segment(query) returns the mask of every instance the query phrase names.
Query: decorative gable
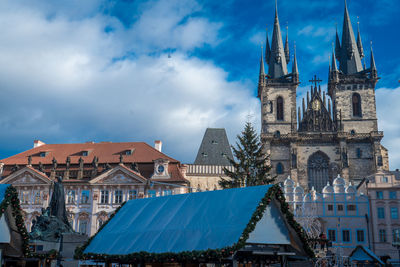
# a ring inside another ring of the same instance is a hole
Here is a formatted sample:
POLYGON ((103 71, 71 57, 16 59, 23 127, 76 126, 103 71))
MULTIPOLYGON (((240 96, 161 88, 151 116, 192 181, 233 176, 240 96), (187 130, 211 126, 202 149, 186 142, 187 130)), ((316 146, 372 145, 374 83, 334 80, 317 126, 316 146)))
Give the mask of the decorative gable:
POLYGON ((95 178, 90 181, 91 184, 146 184, 147 180, 138 173, 134 172, 134 171, 129 169, 123 165, 118 165, 118 166, 102 174, 95 178))
POLYGON ((10 175, 5 179, 0 182, 0 183, 4 184, 21 185, 37 185, 41 184, 42 185, 46 185, 51 183, 51 180, 47 177, 37 172, 32 170, 28 167, 26 167, 10 175))

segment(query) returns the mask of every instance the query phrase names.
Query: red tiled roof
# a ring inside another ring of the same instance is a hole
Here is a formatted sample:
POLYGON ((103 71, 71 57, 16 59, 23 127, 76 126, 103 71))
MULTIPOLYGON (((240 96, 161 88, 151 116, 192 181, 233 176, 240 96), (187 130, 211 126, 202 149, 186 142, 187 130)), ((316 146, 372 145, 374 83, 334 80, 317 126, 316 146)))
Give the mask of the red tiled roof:
POLYGON ((120 143, 103 142, 99 143, 90 143, 68 144, 46 144, 23 152, 0 161, 6 165, 26 165, 28 161, 28 157, 32 155, 32 164, 39 164, 40 161, 43 165, 52 164, 53 157, 57 160, 58 164, 65 164, 67 158, 69 155, 72 164, 77 164, 80 157, 87 163, 92 162, 94 157, 97 157, 99 163, 119 163, 120 154, 123 153, 123 163, 130 163, 134 162, 139 163, 151 163, 155 160, 160 158, 168 160, 172 163, 179 163, 178 161, 160 152, 151 146, 144 142, 126 142, 120 143), (132 155, 124 155, 127 150, 132 150, 132 155), (82 151, 87 151, 89 152, 87 156, 82 156, 82 151), (44 157, 39 156, 41 152, 47 152, 44 157))

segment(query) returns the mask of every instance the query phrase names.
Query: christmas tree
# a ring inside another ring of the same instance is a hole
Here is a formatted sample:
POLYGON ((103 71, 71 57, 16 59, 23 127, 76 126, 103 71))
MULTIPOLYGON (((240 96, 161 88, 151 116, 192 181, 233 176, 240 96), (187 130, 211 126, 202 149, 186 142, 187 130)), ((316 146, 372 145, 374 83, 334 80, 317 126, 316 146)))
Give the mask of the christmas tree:
POLYGON ((229 159, 230 163, 234 167, 233 172, 224 167, 224 173, 232 179, 221 179, 219 183, 222 188, 231 188, 249 186, 262 185, 271 183, 276 179, 270 176, 269 172, 272 168, 267 163, 267 157, 263 152, 263 148, 258 135, 250 122, 247 122, 244 129, 241 134, 237 136, 238 142, 236 142, 236 148, 232 146, 233 153, 238 162, 233 159, 229 159))

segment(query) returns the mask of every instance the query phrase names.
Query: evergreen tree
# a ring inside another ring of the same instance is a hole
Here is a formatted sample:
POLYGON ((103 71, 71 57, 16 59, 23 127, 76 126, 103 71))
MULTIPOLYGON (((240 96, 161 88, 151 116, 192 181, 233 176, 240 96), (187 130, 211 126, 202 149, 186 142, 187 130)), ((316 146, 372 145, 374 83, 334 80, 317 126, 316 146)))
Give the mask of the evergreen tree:
POLYGON ((222 188, 233 188, 238 187, 260 185, 272 183, 276 178, 271 177, 269 173, 271 166, 268 166, 266 162, 267 158, 263 151, 263 147, 255 130, 250 122, 247 122, 244 129, 241 134, 237 136, 238 142, 236 142, 236 148, 232 146, 233 153, 238 162, 232 159, 228 159, 233 167, 234 167, 233 172, 224 167, 224 174, 232 179, 222 179, 218 182, 222 188))

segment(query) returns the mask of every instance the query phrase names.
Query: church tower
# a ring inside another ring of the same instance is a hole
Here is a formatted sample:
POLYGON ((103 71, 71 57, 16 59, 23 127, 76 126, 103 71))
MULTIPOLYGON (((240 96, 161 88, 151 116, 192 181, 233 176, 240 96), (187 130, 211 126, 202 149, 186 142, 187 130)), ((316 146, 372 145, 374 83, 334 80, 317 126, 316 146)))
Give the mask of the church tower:
POLYGON ((373 54, 371 49, 370 67, 363 66, 362 61, 364 54, 360 31, 358 26, 357 42, 353 31, 347 6, 345 6, 341 44, 336 31, 336 43, 334 51, 332 53, 332 66, 329 74, 328 93, 331 97, 333 101, 333 112, 338 114, 341 121, 339 130, 346 133, 369 133, 378 131, 377 121, 375 99, 375 86, 379 78, 378 78, 373 54), (336 59, 339 63, 339 69, 337 69, 336 59))
POLYGON ((295 163, 293 161, 292 152, 295 148, 288 142, 297 131, 296 94, 296 90, 299 83, 299 77, 297 64, 296 51, 294 51, 294 56, 292 66, 292 72, 288 73, 288 63, 290 60, 290 56, 288 34, 286 34, 285 46, 283 43, 278 14, 277 6, 276 4, 275 13, 274 25, 271 44, 269 43, 268 34, 266 38, 265 57, 265 61, 268 67, 267 75, 264 70, 264 59, 261 54, 258 90, 258 96, 261 102, 261 115, 262 129, 261 136, 266 155, 271 155, 269 159, 269 163, 272 167, 274 172, 278 175, 278 181, 283 181, 289 175, 293 175, 292 170, 295 163))
POLYGON ((292 73, 289 74, 287 65, 290 60, 289 44, 288 39, 288 35, 286 35, 285 47, 283 44, 278 15, 277 7, 276 6, 274 25, 271 46, 269 43, 268 34, 266 38, 265 61, 268 66, 268 74, 265 74, 263 56, 261 56, 260 63, 260 68, 258 90, 258 96, 261 100, 262 112, 262 133, 284 135, 292 132, 296 132, 297 127, 296 110, 296 89, 299 83, 299 79, 296 56, 294 53, 294 60, 292 66, 292 73))
POLYGON ((382 155, 386 149, 381 146, 380 142, 384 134, 378 130, 376 111, 375 90, 376 83, 379 79, 371 45, 370 64, 369 68, 366 67, 365 60, 363 65, 361 60, 365 57, 361 37, 360 30, 358 25, 357 39, 355 38, 346 2, 345 6, 342 35, 341 43, 337 31, 335 49, 332 52, 332 64, 329 72, 328 93, 333 102, 333 112, 338 120, 338 133, 340 144, 340 153, 342 158, 345 157, 346 166, 342 166, 342 175, 349 178, 369 174, 383 168, 384 165, 388 165, 387 160, 383 159, 382 155), (337 67, 336 60, 339 62, 339 68, 337 67))

